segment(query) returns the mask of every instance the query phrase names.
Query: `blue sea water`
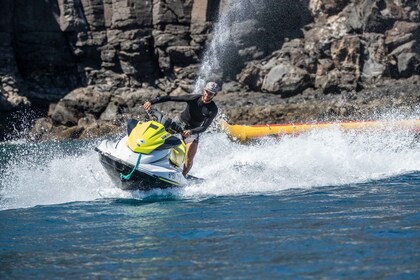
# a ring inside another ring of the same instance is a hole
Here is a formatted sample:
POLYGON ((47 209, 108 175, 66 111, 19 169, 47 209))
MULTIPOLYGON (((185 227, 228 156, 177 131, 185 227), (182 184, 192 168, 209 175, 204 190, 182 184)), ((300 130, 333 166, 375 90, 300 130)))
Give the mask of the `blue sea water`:
POLYGON ((244 145, 232 141, 222 134, 208 134, 203 137, 192 173, 207 180, 203 183, 176 189, 141 192, 125 192, 114 187, 99 163, 93 148, 99 141, 79 142, 75 141, 32 144, 24 142, 1 144, 0 149, 0 279, 88 278, 183 279, 303 279, 307 278, 346 279, 419 279, 420 272, 420 143, 414 134, 401 132, 345 134, 335 129, 244 145))

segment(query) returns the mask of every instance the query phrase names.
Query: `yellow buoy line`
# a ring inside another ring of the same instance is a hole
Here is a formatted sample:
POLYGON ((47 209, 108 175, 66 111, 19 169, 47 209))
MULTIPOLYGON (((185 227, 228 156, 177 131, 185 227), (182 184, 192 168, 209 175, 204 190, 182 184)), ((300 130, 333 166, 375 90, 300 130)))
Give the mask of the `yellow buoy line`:
POLYGON ((306 124, 275 124, 253 125, 231 125, 226 122, 222 122, 222 126, 226 133, 232 137, 241 141, 245 141, 268 136, 277 136, 294 134, 298 134, 311 131, 312 130, 317 130, 333 128, 338 128, 344 131, 363 131, 383 129, 404 130, 411 130, 416 132, 420 132, 420 119, 407 119, 405 120, 381 121, 363 121, 341 122, 310 123, 306 124))

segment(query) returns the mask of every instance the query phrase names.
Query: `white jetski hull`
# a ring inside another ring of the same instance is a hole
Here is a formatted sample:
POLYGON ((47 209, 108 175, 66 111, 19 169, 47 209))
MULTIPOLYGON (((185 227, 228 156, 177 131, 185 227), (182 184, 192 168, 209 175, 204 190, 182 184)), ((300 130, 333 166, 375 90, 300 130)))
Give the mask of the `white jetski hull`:
POLYGON ((121 174, 125 175, 130 173, 136 165, 139 155, 130 150, 126 143, 127 141, 127 136, 118 141, 105 140, 95 149, 100 155, 100 161, 111 178, 119 188, 127 190, 146 190, 154 188, 164 188, 181 186, 186 184, 187 180, 183 177, 181 168, 170 163, 169 159, 170 149, 156 150, 149 154, 141 154, 139 165, 132 174, 130 180, 121 179, 121 174))

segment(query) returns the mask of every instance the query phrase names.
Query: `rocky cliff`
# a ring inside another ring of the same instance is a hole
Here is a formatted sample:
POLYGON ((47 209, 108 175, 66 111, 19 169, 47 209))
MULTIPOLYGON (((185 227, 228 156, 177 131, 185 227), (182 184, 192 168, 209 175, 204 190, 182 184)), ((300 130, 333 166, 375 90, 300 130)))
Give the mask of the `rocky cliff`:
MULTIPOLYGON (((245 0, 240 1, 214 0, 3 0, 0 15, 0 112, 3 122, 0 127, 4 135, 8 125, 3 124, 7 115, 30 108, 36 108, 49 117, 38 120, 34 127, 36 137, 42 137, 54 131, 65 131, 64 135, 75 137, 105 133, 115 129, 112 123, 127 117, 142 114, 141 104, 152 96, 163 94, 180 94, 193 92, 207 48, 220 37, 224 40, 215 56, 219 64, 211 69, 211 78, 225 85, 219 101, 233 121, 260 121, 259 117, 251 118, 236 104, 260 104, 262 98, 268 106, 295 101, 303 105, 302 96, 316 101, 318 96, 334 93, 354 93, 386 84, 391 85, 408 78, 411 84, 416 84, 420 73, 420 1, 372 0, 335 1, 327 0, 245 0), (222 14, 225 20, 215 35, 215 21, 222 14)), ((272 115, 262 121, 286 121, 294 118, 292 113, 289 118, 272 115)), ((418 101, 419 91, 415 85, 412 99, 408 103, 418 101)), ((172 112, 180 109, 177 105, 165 109, 172 112)))

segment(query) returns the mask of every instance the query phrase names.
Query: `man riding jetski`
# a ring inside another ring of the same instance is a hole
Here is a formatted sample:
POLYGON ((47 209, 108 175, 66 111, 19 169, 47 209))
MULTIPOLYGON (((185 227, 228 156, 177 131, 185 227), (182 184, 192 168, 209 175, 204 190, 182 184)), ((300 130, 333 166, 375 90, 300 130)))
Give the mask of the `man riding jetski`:
MULTIPOLYGON (((117 186, 123 189, 132 190, 136 189, 145 190, 153 188, 161 188, 185 185, 192 180, 199 183, 201 180, 192 176, 184 178, 192 166, 192 160, 197 149, 199 133, 207 129, 217 113, 217 107, 212 100, 214 96, 213 91, 217 93, 217 85, 208 83, 203 95, 195 95, 175 97, 179 101, 187 99, 187 107, 181 115, 181 121, 177 122, 165 117, 158 111, 151 109, 151 103, 147 101, 144 105, 152 120, 145 122, 139 122, 135 120, 128 120, 127 135, 118 141, 105 140, 95 149, 100 155, 100 160, 108 174, 117 186), (187 141, 187 145, 176 135, 180 135, 187 141), (197 123, 202 120, 200 125, 197 123)), ((161 98, 156 103, 172 100, 173 97, 167 99, 161 98)))
POLYGON ((154 99, 145 103, 144 107, 147 111, 151 109, 152 105, 169 101, 180 102, 186 102, 187 104, 186 108, 181 113, 179 117, 180 126, 183 127, 182 137, 186 145, 186 157, 182 174, 186 177, 193 165, 193 160, 197 151, 200 133, 204 132, 210 125, 218 113, 218 109, 213 99, 217 94, 219 90, 218 85, 214 82, 208 82, 205 87, 202 94, 179 96, 165 96, 154 99))
POLYGON ((183 186, 188 182, 182 174, 182 169, 185 157, 185 144, 180 137, 176 137, 184 130, 177 123, 168 118, 163 117, 161 113, 155 110, 150 110, 149 114, 151 121, 139 122, 132 119, 127 122, 127 135, 118 141, 104 140, 95 149, 99 154, 101 163, 112 180, 120 188, 126 190, 146 190, 154 188, 162 188, 178 186, 183 186))

